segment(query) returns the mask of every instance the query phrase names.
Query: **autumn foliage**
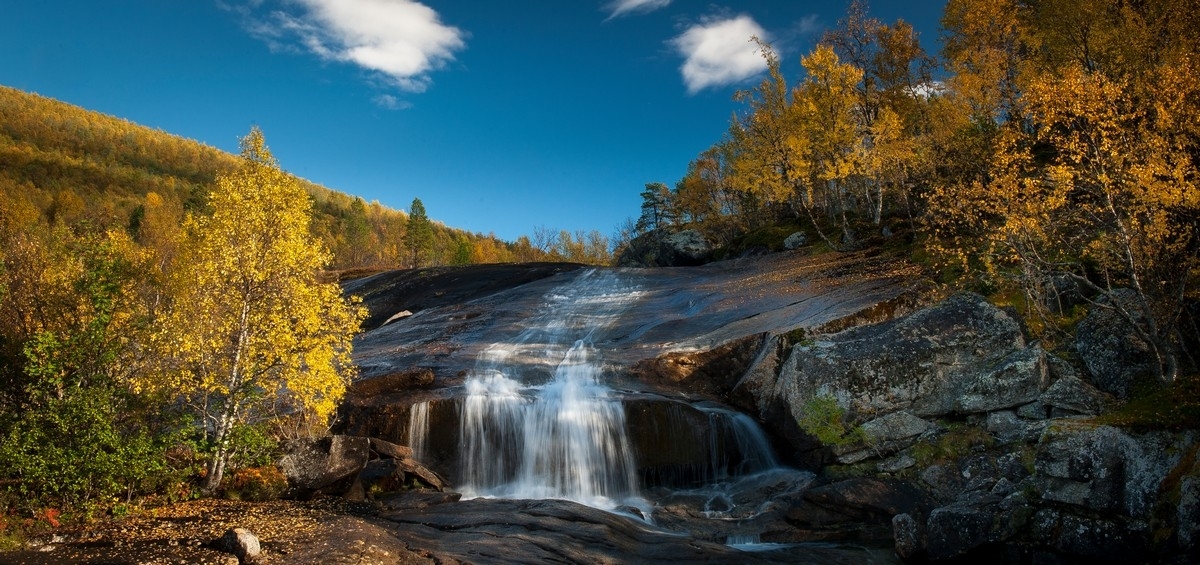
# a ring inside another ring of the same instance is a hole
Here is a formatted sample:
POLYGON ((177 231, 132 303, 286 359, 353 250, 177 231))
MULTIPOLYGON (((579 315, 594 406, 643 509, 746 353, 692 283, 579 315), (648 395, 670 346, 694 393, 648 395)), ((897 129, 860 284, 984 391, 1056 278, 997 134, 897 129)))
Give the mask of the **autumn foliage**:
POLYGON ((903 235, 942 282, 982 289, 1017 289, 1034 328, 1046 339, 1058 338, 1049 308, 1067 292, 1084 301, 1084 308, 1113 308, 1157 357, 1160 380, 1172 382, 1187 363, 1195 370, 1191 350, 1200 327, 1194 317, 1200 261, 1200 84, 1198 80, 1200 8, 1196 1, 949 0, 944 13, 942 72, 935 74, 936 59, 923 51, 913 28, 901 20, 888 25, 870 17, 865 2, 853 2, 844 19, 809 52, 799 57, 800 78, 788 80, 785 61, 769 44, 758 42, 768 71, 760 83, 738 94, 745 108, 733 117, 727 135, 695 160, 673 190, 643 192, 642 218, 632 230, 651 225, 647 210, 678 228, 695 228, 719 245, 735 247, 774 225, 800 226, 833 250, 848 250, 903 235))

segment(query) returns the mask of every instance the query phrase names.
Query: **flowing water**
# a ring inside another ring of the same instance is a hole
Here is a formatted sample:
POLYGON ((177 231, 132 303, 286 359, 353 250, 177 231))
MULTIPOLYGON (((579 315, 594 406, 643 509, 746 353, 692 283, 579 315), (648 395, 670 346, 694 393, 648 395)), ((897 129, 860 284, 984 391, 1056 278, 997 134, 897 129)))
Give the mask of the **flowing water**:
POLYGON ((466 381, 461 421, 460 489, 465 497, 542 498, 567 499, 608 510, 621 505, 646 506, 638 495, 633 453, 626 428, 624 408, 619 398, 602 381, 602 360, 591 339, 638 297, 640 291, 623 283, 613 272, 588 271, 572 283, 547 296, 542 315, 535 317, 513 342, 494 344, 480 356, 473 374, 466 381), (539 382, 548 371, 552 376, 548 382, 539 382))
MULTIPOLYGON (((564 499, 608 510, 636 509, 643 517, 651 516, 655 508, 640 492, 643 479, 654 479, 656 484, 689 485, 688 494, 706 500, 702 514, 716 520, 742 521, 761 512, 737 501, 740 479, 780 468, 763 431, 750 417, 712 403, 691 405, 663 399, 659 409, 663 417, 652 429, 639 432, 660 434, 666 446, 686 446, 696 455, 685 463, 640 474, 628 428, 624 394, 605 385, 603 352, 595 346, 612 324, 645 293, 613 271, 594 270, 583 273, 546 296, 540 314, 525 322, 515 339, 490 345, 479 357, 459 401, 457 488, 465 498, 564 499)), ((409 441, 419 459, 428 448, 429 404, 419 403, 410 412, 409 441)), ((736 537, 732 543, 747 544, 751 538, 736 537)))

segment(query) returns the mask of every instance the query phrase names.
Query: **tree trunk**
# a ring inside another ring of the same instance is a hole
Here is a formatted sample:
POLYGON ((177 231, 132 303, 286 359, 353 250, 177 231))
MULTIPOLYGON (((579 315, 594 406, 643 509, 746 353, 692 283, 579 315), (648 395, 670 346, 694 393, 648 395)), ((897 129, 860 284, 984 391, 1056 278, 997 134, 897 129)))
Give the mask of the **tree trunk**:
POLYGON ((213 494, 220 485, 230 453, 229 438, 234 418, 232 412, 232 406, 227 404, 218 423, 215 440, 216 448, 212 458, 208 463, 206 477, 200 489, 207 495, 213 494))

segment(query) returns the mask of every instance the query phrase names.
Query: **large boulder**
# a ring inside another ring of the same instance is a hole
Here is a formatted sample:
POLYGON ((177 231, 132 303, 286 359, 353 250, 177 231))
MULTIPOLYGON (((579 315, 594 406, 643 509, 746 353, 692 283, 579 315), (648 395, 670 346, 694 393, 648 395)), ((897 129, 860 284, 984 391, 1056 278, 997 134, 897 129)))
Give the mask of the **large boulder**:
POLYGON ((368 438, 354 436, 337 435, 322 438, 294 440, 285 446, 285 453, 278 464, 287 478, 294 495, 304 497, 327 489, 344 490, 367 464, 369 457, 370 443, 368 438))
POLYGON ((414 459, 412 449, 375 438, 344 435, 335 435, 323 438, 296 440, 285 446, 285 454, 278 463, 288 481, 292 496, 304 498, 317 494, 343 495, 350 499, 363 500, 370 491, 393 491, 415 482, 441 492, 449 483, 437 473, 414 459))
POLYGON ((1113 427, 1061 421, 1047 429, 1037 447, 1036 470, 1037 484, 1043 499, 1099 512, 1113 513, 1139 519, 1149 519, 1164 481, 1180 459, 1182 450, 1173 436, 1165 432, 1134 435, 1113 427))
POLYGON ((1155 359, 1150 347, 1146 342, 1137 336, 1129 321, 1111 306, 1115 303, 1126 305, 1126 309, 1133 310, 1137 295, 1131 290, 1119 289, 1097 303, 1078 327, 1076 333, 1075 349, 1091 376, 1091 381, 1101 390, 1123 398, 1128 396, 1135 380, 1153 375, 1155 359))
POLYGON ((617 267, 660 267, 693 266, 704 264, 712 258, 713 248, 700 232, 693 230, 685 230, 675 233, 670 233, 662 229, 656 229, 633 238, 617 257, 617 267))
POLYGON ((712 246, 697 230, 685 230, 669 235, 662 239, 658 255, 658 266, 695 266, 707 262, 711 257, 713 250, 712 246))
POLYGON ((959 414, 983 413, 1020 406, 1037 400, 1049 383, 1046 355, 1038 345, 1028 346, 1018 321, 977 294, 961 293, 931 307, 896 320, 822 336, 794 348, 781 370, 772 392, 789 406, 794 418, 803 417, 805 403, 818 396, 833 396, 860 421, 903 410, 922 418, 959 414))

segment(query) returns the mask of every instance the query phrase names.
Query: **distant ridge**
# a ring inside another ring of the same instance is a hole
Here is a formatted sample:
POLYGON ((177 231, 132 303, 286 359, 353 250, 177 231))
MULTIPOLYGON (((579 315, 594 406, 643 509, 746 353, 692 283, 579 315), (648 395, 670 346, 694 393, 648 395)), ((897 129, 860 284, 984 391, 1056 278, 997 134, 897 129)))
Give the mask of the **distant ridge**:
MULTIPOLYGON (((22 194, 52 223, 84 220, 100 228, 128 228, 137 224, 149 193, 153 193, 181 218, 184 212, 204 210, 206 196, 216 175, 237 166, 237 156, 190 139, 32 93, 0 85, 0 193, 22 194)), ((312 232, 334 253, 334 269, 405 267, 402 244, 407 214, 299 178, 314 202, 312 232)), ((432 264, 487 262, 513 260, 512 244, 494 238, 450 228, 435 222, 432 264)))

